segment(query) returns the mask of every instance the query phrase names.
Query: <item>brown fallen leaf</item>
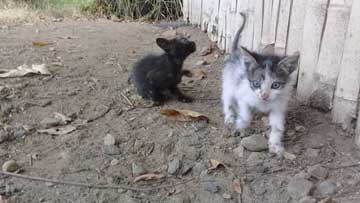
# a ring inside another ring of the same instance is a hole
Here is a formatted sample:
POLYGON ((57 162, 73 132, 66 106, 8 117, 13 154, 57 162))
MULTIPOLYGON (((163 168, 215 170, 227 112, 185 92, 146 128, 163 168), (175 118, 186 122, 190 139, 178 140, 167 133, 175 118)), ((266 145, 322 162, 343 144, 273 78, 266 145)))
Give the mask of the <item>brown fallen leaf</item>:
POLYGON ((221 167, 225 167, 225 166, 221 161, 213 159, 210 159, 211 168, 210 166, 209 170, 213 170, 218 168, 221 167))
POLYGON ((195 79, 196 78, 199 80, 205 79, 206 77, 206 72, 204 70, 200 69, 196 69, 192 72, 194 72, 195 79))
POLYGON ((4 196, 5 195, 0 195, 0 203, 8 203, 8 197, 4 196))
POLYGON ((240 180, 239 179, 235 179, 233 182, 233 189, 236 193, 241 194, 242 192, 241 183, 240 185, 240 180))
POLYGON ((184 110, 172 109, 162 108, 164 109, 160 109, 160 113, 163 115, 167 116, 179 121, 196 121, 203 120, 207 122, 209 122, 209 118, 206 116, 200 113, 194 111, 188 110, 184 110))
POLYGON ((164 178, 165 176, 161 174, 143 174, 145 175, 141 175, 135 178, 133 182, 138 182, 144 180, 146 181, 151 180, 158 180, 164 178))
POLYGON ((32 41, 33 46, 43 47, 44 46, 49 45, 49 43, 47 42, 38 41, 34 41, 33 43, 32 41))

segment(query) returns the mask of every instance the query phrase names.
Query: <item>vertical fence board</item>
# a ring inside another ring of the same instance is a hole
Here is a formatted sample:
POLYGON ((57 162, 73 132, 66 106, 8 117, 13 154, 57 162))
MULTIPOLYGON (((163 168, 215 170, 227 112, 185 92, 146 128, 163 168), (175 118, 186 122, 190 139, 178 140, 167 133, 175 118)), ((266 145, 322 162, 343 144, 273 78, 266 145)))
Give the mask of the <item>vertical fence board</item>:
POLYGON ((314 107, 321 109, 325 111, 330 111, 332 107, 333 96, 339 71, 341 63, 344 46, 346 31, 348 23, 349 15, 349 8, 345 4, 344 0, 331 0, 328 10, 328 15, 320 51, 319 60, 317 65, 315 77, 318 81, 316 81, 316 90, 312 94, 310 98, 310 104, 314 107))
POLYGON ((210 20, 212 14, 214 9, 214 2, 217 0, 209 0, 208 2, 204 0, 203 0, 202 7, 202 13, 201 26, 201 30, 205 32, 208 30, 208 27, 210 20))
MULTIPOLYGON (((269 43, 271 44, 275 43, 277 28, 278 24, 279 8, 280 4, 280 0, 273 0, 272 10, 271 15, 271 26, 270 30, 269 43)), ((288 1, 290 0, 286 0, 288 1)))
POLYGON ((217 40, 219 48, 225 50, 226 48, 226 27, 227 13, 229 5, 229 1, 227 0, 222 0, 220 1, 219 12, 219 18, 218 35, 218 40, 217 40))
POLYGON ((182 8, 184 21, 187 22, 189 22, 190 21, 189 16, 189 0, 183 0, 182 8))
POLYGON ((292 0, 282 0, 280 3, 279 15, 278 22, 277 32, 276 36, 275 45, 275 53, 280 55, 284 55, 285 53, 287 40, 289 24, 290 12, 291 8, 292 0))
POLYGON ((344 128, 350 127, 352 119, 356 118, 356 111, 358 100, 358 96, 360 84, 360 70, 359 66, 360 62, 360 46, 358 46, 360 43, 360 1, 353 1, 348 28, 347 31, 345 44, 341 66, 340 72, 338 77, 334 100, 334 105, 332 113, 333 117, 333 121, 337 123, 341 123, 344 128))
POLYGON ((306 13, 304 25, 304 31, 300 63, 298 83, 297 90, 297 97, 300 102, 305 103, 309 100, 308 99, 314 88, 314 73, 318 58, 321 40, 326 13, 328 0, 309 0, 306 9, 306 13))
POLYGON ((207 32, 209 37, 212 41, 217 41, 218 36, 219 18, 219 8, 220 0, 214 0, 214 4, 210 10, 211 12, 209 21, 208 26, 207 32))
POLYGON ((270 36, 271 30, 271 24, 272 10, 273 0, 264 0, 263 21, 262 38, 261 42, 263 46, 270 44, 271 44, 271 40, 270 36))
POLYGON ((253 50, 258 51, 259 53, 261 46, 262 26, 263 22, 263 8, 264 0, 254 0, 255 7, 254 14, 254 29, 253 46, 253 50))

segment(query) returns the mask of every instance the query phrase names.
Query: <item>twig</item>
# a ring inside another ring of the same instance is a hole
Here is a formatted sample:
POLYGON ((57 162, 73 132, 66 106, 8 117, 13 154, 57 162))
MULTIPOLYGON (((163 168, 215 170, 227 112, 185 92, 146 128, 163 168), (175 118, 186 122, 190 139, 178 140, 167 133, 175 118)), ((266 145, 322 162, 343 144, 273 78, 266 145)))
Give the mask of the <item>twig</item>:
POLYGON ((99 119, 103 117, 109 112, 110 112, 111 108, 112 109, 110 105, 110 107, 106 106, 105 106, 107 109, 105 111, 98 115, 93 118, 89 118, 87 121, 87 123, 89 123, 99 119))
POLYGON ((125 97, 124 98, 128 103, 130 106, 134 107, 134 105, 126 95, 121 92, 119 93, 123 96, 121 97, 125 97))
POLYGON ((326 167, 332 170, 342 169, 347 168, 355 167, 360 166, 360 163, 353 163, 355 164, 351 164, 335 167, 330 167, 328 166, 326 167))
POLYGON ((143 191, 141 192, 151 191, 168 188, 175 187, 179 185, 182 185, 193 181, 197 179, 191 178, 187 180, 177 183, 173 184, 169 184, 155 187, 140 188, 122 185, 105 185, 93 184, 74 182, 57 180, 55 179, 50 179, 39 177, 24 175, 13 173, 8 172, 0 171, 0 175, 10 176, 12 177, 41 182, 51 182, 49 183, 68 185, 79 187, 83 187, 101 189, 122 189, 136 191, 143 191))

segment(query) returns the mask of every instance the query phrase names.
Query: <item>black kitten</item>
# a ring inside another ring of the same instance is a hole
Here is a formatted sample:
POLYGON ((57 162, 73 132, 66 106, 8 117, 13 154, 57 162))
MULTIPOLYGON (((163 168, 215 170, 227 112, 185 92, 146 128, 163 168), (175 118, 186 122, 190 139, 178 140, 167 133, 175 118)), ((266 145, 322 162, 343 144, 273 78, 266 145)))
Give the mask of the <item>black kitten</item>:
POLYGON ((164 50, 163 54, 158 56, 152 55, 148 55, 136 63, 129 78, 129 81, 133 81, 139 95, 146 99, 151 99, 154 103, 154 105, 161 105, 166 98, 164 92, 169 90, 180 102, 191 102, 192 98, 183 95, 177 86, 181 81, 182 75, 190 75, 190 72, 186 70, 182 70, 182 66, 184 61, 191 53, 195 52, 196 48, 195 42, 191 41, 184 37, 179 37, 174 39, 169 40, 162 38, 157 38, 156 41, 157 45, 164 50))

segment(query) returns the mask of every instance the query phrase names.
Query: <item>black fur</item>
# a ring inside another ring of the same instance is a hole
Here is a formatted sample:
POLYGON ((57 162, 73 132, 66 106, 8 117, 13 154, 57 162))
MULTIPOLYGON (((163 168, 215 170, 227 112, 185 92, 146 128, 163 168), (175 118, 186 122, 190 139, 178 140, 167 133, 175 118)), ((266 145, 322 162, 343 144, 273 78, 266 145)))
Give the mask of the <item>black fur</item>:
POLYGON ((192 53, 196 51, 196 46, 194 42, 187 39, 187 38, 182 37, 169 40, 162 38, 156 39, 157 45, 164 50, 163 54, 158 56, 154 55, 148 55, 143 58, 134 65, 133 70, 129 78, 129 82, 132 81, 137 89, 138 94, 144 98, 153 100, 155 106, 163 103, 166 98, 164 92, 169 90, 180 102, 191 102, 192 98, 183 95, 177 86, 181 81, 182 75, 189 75, 189 71, 185 70, 182 70, 184 60, 192 53))

